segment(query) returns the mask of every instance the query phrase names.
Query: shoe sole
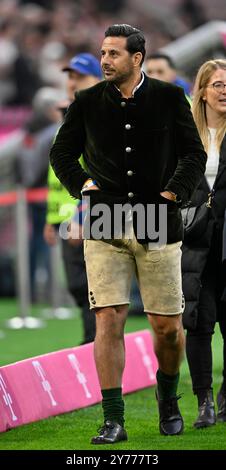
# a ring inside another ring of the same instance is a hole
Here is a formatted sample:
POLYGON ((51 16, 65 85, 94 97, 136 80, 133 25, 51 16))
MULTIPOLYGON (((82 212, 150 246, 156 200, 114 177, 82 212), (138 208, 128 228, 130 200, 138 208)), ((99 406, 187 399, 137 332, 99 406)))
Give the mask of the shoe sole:
POLYGON ((92 439, 90 442, 91 444, 96 445, 100 445, 113 444, 118 443, 123 441, 127 441, 128 439, 126 436, 125 438, 119 439, 115 441, 114 442, 110 441, 103 440, 99 442, 94 442, 92 439))
POLYGON ((199 425, 193 424, 193 427, 196 429, 200 429, 210 427, 216 425, 216 422, 213 423, 205 424, 204 423, 199 425))
POLYGON ((178 432, 174 433, 170 433, 166 432, 162 429, 160 428, 162 427, 159 428, 160 432, 161 435, 168 436, 172 436, 179 435, 183 434, 184 428, 184 424, 182 424, 182 426, 180 430, 178 432))

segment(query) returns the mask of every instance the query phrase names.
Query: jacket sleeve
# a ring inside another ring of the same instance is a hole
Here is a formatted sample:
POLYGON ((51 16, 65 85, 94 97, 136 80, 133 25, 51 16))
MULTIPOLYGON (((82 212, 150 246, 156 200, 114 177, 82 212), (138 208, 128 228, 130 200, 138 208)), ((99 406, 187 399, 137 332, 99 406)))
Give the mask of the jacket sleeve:
POLYGON ((174 89, 176 93, 174 106, 176 110, 175 127, 175 132, 176 148, 178 163, 174 174, 164 189, 177 194, 177 200, 182 202, 182 204, 190 200, 192 195, 202 178, 205 171, 207 157, 200 139, 190 108, 189 104, 184 94, 183 90, 178 87, 174 89))
POLYGON ((70 106, 65 117, 64 121, 57 134, 50 152, 50 162, 57 177, 66 188, 71 195, 76 198, 81 198, 81 190, 84 183, 89 177, 89 176, 82 168, 78 160, 83 152, 84 150, 86 136, 78 96, 76 99, 70 106))

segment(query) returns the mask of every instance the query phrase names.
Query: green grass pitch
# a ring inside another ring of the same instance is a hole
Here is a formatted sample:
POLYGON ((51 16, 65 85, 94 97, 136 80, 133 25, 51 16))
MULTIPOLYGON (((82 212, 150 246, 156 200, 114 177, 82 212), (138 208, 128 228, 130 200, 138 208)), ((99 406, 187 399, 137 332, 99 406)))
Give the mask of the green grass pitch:
MULTIPOLYGON (((148 388, 125 396, 126 414, 126 424, 129 440, 109 447, 112 449, 134 450, 226 450, 226 423, 220 424, 204 430, 196 430, 191 426, 197 415, 197 404, 191 390, 191 383, 186 360, 184 360, 181 370, 181 378, 178 392, 183 395, 179 403, 185 422, 185 430, 183 436, 167 437, 159 435, 157 406, 154 394, 154 388, 148 388)), ((0 434, 0 450, 96 450, 96 447, 90 444, 90 438, 96 434, 98 426, 102 424, 102 414, 100 404, 24 426, 0 434)), ((9 330, 4 327, 4 320, 17 315, 17 308, 14 300, 0 300, 0 329, 6 334, 0 341, 0 366, 33 356, 61 349, 78 345, 82 338, 82 328, 79 313, 75 309, 75 318, 68 320, 47 320, 47 328, 35 330, 9 330)), ((220 386, 222 370, 222 341, 218 326, 213 340, 214 362, 214 388, 215 396, 220 386)), ((126 333, 147 328, 148 324, 146 317, 138 317, 132 316, 127 320, 126 333)), ((39 316, 41 311, 41 305, 32 308, 32 314, 39 316)), ((106 448, 106 446, 98 446, 98 451, 106 448)))

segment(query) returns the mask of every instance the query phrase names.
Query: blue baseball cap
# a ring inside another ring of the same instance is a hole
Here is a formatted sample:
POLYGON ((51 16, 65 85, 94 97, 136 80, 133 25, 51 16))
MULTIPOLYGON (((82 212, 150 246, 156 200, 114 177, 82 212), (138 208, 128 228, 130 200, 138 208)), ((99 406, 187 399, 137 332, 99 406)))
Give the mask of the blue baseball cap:
POLYGON ((70 60, 69 65, 63 68, 62 70, 65 71, 75 71, 85 75, 91 75, 100 78, 102 78, 102 70, 100 64, 100 63, 95 56, 89 53, 79 53, 70 60))

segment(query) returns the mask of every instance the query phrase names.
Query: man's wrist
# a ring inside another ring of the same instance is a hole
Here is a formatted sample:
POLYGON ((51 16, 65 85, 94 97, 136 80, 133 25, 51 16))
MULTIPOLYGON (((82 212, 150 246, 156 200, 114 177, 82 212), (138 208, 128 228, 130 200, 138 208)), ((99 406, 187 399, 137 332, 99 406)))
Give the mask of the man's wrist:
POLYGON ((94 180, 91 179, 93 178, 88 178, 85 182, 81 190, 81 193, 86 190, 90 188, 91 187, 96 185, 96 181, 94 180))
POLYGON ((177 196, 174 192, 170 191, 168 191, 171 195, 172 197, 172 199, 175 203, 177 200, 177 196))
POLYGON ((163 197, 167 199, 171 200, 175 202, 177 202, 177 195, 173 192, 169 190, 166 190, 160 193, 162 197, 163 197))

